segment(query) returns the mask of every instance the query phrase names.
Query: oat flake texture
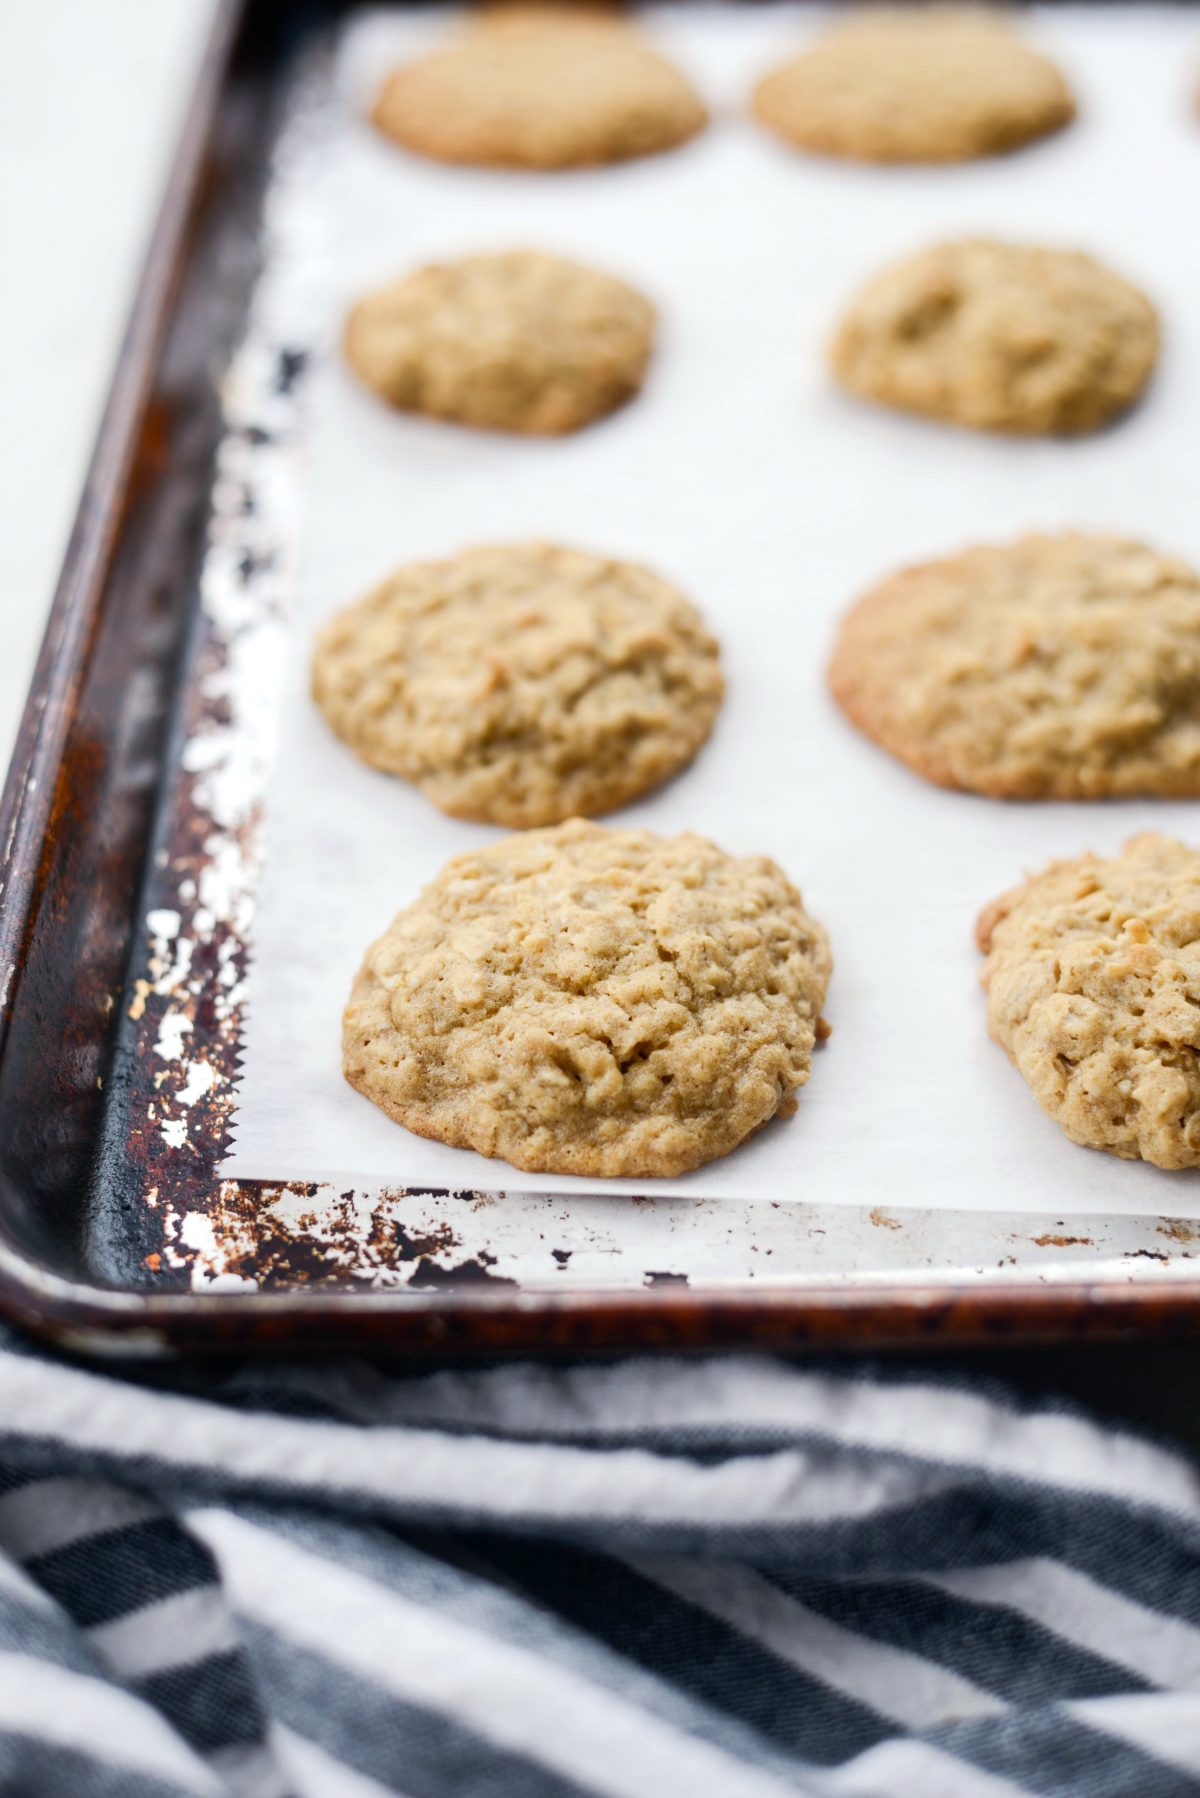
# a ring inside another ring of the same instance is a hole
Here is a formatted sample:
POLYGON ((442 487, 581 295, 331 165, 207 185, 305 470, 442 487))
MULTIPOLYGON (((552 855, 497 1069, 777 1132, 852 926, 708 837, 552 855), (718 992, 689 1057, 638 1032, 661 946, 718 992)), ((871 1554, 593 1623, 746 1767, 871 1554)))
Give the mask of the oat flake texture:
POLYGON ((1020 435, 1075 435, 1095 430, 1129 407, 1146 387, 1159 352, 1159 329, 1154 307, 1133 285, 1082 252, 1019 245, 987 239, 967 239, 937 245, 889 267, 869 281, 850 304, 830 348, 834 373, 849 392, 884 405, 971 428, 1020 435))
POLYGON ((983 547, 894 574, 857 603, 842 625, 830 669, 830 686, 844 713, 869 736, 932 782, 1004 798, 1080 799, 1124 795, 1190 796, 1200 794, 1200 576, 1186 563, 1137 542, 1106 535, 1030 536, 1008 545, 983 547))
POLYGON ((807 1081, 831 967, 828 939, 780 868, 764 857, 734 859, 697 834, 664 838, 573 820, 552 829, 528 832, 453 859, 368 951, 344 1013, 343 1068, 350 1083, 409 1130, 531 1170, 600 1177, 676 1176, 726 1153, 773 1116, 793 1113, 797 1089, 807 1081))
POLYGON ((1149 833, 1133 838, 1118 855, 1106 860, 1089 855, 1052 865, 994 903, 979 919, 978 944, 987 957, 982 977, 988 996, 988 1025, 1045 1110, 1074 1142, 1169 1169, 1200 1167, 1200 853, 1171 838, 1149 833))
POLYGON ((318 638, 313 665, 313 694, 333 729, 367 763, 415 782, 437 805, 454 816, 522 828, 616 809, 681 770, 708 736, 724 691, 716 643, 689 602, 669 583, 643 567, 547 543, 532 542, 472 548, 448 560, 407 565, 332 621, 318 638))
POLYGON ((355 373, 382 398, 399 409, 485 429, 540 435, 572 432, 614 411, 640 390, 653 347, 656 319, 653 304, 623 281, 580 264, 530 250, 514 250, 428 266, 361 299, 351 311, 345 331, 345 354, 355 373))

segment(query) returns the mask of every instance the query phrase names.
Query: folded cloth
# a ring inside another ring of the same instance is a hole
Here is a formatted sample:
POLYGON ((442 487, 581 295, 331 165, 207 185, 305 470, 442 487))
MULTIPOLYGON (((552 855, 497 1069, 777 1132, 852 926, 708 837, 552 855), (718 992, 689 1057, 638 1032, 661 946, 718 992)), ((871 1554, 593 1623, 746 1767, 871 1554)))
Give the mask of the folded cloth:
POLYGON ((182 1794, 445 1798, 782 1798, 786 1795, 987 1798, 1024 1793, 1153 1798, 1200 1791, 1200 1477, 1183 1458, 1054 1405, 1031 1406, 992 1386, 894 1368, 808 1370, 769 1360, 634 1361, 579 1369, 527 1365, 415 1375, 350 1362, 131 1379, 85 1370, 2 1338, 0 1359, 0 1791, 28 1798, 175 1798, 182 1794))

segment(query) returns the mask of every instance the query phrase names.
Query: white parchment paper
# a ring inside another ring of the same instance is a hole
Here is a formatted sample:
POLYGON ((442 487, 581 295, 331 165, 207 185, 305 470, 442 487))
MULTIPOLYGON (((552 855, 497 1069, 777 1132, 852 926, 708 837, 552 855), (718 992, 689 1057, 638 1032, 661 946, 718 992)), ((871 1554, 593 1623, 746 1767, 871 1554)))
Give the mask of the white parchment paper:
POLYGON ((398 563, 481 541, 542 535, 651 563, 692 595, 722 639, 730 693, 713 739, 690 772, 614 821, 667 832, 695 827, 733 852, 769 852, 788 870, 831 932, 837 965, 826 1011, 834 1029, 792 1120, 774 1123, 732 1155, 678 1181, 611 1182, 612 1191, 1049 1212, 1200 1212, 1200 1182, 1079 1150, 1064 1139, 987 1036, 972 925, 981 906, 1032 867, 1089 848, 1107 852, 1147 825, 1200 838, 1195 805, 1010 806, 933 790, 857 736, 827 698, 822 679, 837 615, 864 588, 898 565, 1037 528, 1116 528, 1200 559, 1200 126, 1188 107, 1198 33, 1187 10, 1050 8, 1025 17, 1028 36, 1060 58, 1081 101, 1081 120, 1062 136, 1009 158, 938 170, 862 169, 794 154, 759 131, 740 111, 755 75, 821 23, 808 9, 683 6, 645 22, 704 90, 715 116, 710 130, 684 150, 612 170, 541 177, 440 168, 391 148, 362 121, 362 110, 387 67, 445 33, 448 15, 363 15, 347 31, 336 76, 344 112, 319 200, 329 213, 328 353, 312 379, 307 527, 254 953, 237 1143, 224 1171, 237 1176, 572 1193, 596 1183, 532 1175, 406 1134, 341 1081, 339 1012, 364 947, 450 856, 498 833, 446 819, 409 787, 363 768, 329 733, 307 697, 307 661, 314 627, 398 563), (826 374, 822 348, 843 301, 881 263, 938 238, 972 231, 1085 248, 1131 276, 1160 304, 1167 338, 1148 402, 1113 429, 1082 442, 1003 442, 872 410, 841 396, 826 374), (575 256, 632 279, 662 308, 661 345, 644 395, 614 419, 562 441, 514 441, 394 415, 355 385, 335 351, 343 311, 360 291, 432 258, 525 244, 575 256))

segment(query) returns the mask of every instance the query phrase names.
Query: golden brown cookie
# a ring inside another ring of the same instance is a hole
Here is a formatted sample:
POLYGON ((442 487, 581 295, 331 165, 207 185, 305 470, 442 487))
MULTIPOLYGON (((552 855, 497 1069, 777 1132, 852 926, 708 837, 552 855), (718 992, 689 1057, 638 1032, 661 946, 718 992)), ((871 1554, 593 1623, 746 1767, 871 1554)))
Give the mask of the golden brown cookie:
POLYGON ((666 839, 572 820, 553 829, 524 833, 452 860, 368 951, 344 1013, 343 1066, 348 1082, 409 1130, 531 1170, 600 1177, 676 1176, 726 1153, 769 1119, 796 1110, 795 1091, 807 1081, 831 967, 827 938, 779 867, 765 857, 733 858, 693 833, 666 839))
POLYGON ((915 6, 905 11, 865 10, 760 81, 753 98, 754 114, 773 132, 804 149, 875 163, 955 163, 1011 149, 1063 127, 1075 115, 1073 96, 1055 65, 1020 41, 999 19, 983 11, 915 6))
POLYGON ((1158 355, 1159 331, 1154 306, 1128 282, 1082 253, 974 239, 944 243, 889 267, 862 288, 845 315, 831 348, 834 371, 847 390, 880 404, 977 429, 1025 435, 1070 435, 1093 431, 1130 406, 1146 386, 1158 355))
POLYGON ((1169 837, 1145 833, 1108 860, 1089 855, 1052 865, 994 903, 980 918, 976 935, 986 959, 982 977, 987 992, 989 1028, 1034 1092, 1040 1104, 1074 1142, 1169 1169, 1200 1167, 1200 853, 1169 837))
POLYGON ((488 16, 457 41, 390 75, 376 103, 372 119, 380 130, 412 151, 450 163, 545 170, 613 163, 670 149, 693 137, 707 122, 706 108, 685 78, 621 21, 590 10, 575 16, 566 11, 518 9, 488 16))
POLYGON ((553 436, 579 429, 616 409, 640 390, 653 345, 656 311, 640 293, 610 275, 550 255, 522 250, 431 265, 361 299, 350 313, 345 336, 345 354, 356 375, 398 409, 482 428, 553 436))
POLYGON ((615 809, 660 783, 688 763, 711 730, 724 690, 716 643, 689 602, 670 584, 643 567, 545 543, 531 542, 474 548, 445 561, 410 564, 337 616, 319 636, 313 663, 313 695, 333 729, 366 763, 414 781, 442 810, 461 817, 524 828, 615 809))
POLYGON ((931 781, 996 797, 1078 799, 1117 795, 1200 796, 1200 577, 1186 562, 1114 535, 1028 536, 1009 545, 981 547, 893 575, 859 601, 843 622, 830 668, 830 688, 845 713, 867 735, 931 781))

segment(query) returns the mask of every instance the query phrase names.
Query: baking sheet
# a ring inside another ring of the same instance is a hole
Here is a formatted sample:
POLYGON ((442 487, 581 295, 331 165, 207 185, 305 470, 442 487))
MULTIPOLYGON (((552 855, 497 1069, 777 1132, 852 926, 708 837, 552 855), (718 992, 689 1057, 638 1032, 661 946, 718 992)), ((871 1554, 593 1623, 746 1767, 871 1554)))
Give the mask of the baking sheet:
POLYGON ((801 156, 773 142, 738 111, 756 74, 822 24, 812 10, 690 7, 646 13, 645 25, 700 84, 716 116, 709 131, 682 151, 615 169, 541 177, 447 169, 409 157, 375 136, 360 115, 382 73, 448 31, 449 14, 363 14, 348 25, 336 63, 336 120, 314 206, 325 234, 324 350, 310 379, 306 520, 250 983, 241 1102, 227 1176, 434 1188, 584 1192, 597 1182, 529 1174, 406 1134, 341 1081, 339 1012, 364 947, 450 856, 500 833, 444 818, 414 790, 360 766, 328 732, 307 696, 307 657, 314 628, 398 563, 484 541, 541 535, 648 562, 684 587, 721 637, 730 692, 712 741, 689 772, 612 821, 660 830, 699 829, 733 852, 769 852, 789 871, 832 934, 836 966, 826 1013, 834 1028, 793 1119, 773 1123, 729 1157, 678 1180, 604 1182, 605 1191, 1006 1211, 1200 1215, 1200 1182, 1074 1148, 1044 1115, 986 1033, 972 930, 978 908, 1032 867, 1087 848, 1106 851, 1146 826, 1196 837, 1195 805, 1008 806, 932 790, 853 733, 825 695, 822 675, 838 613, 892 567, 1031 529, 1119 528, 1200 560, 1196 420, 1200 415, 1200 327, 1195 318, 1200 130, 1188 107, 1197 28, 1186 12, 1148 7, 1030 12, 1026 33, 1060 59, 1081 100, 1081 120, 1064 135, 1011 158, 940 170, 866 170, 801 156), (1091 250, 1144 286, 1163 311, 1167 343, 1148 401, 1109 432, 1077 443, 1002 442, 871 410, 842 397, 826 375, 822 346, 844 300, 882 262, 941 237, 979 231, 1091 250), (661 345, 644 395, 615 418, 565 441, 511 441, 394 415, 353 384, 335 351, 342 315, 357 293, 426 260, 524 244, 578 257, 631 279, 661 307, 661 345))

